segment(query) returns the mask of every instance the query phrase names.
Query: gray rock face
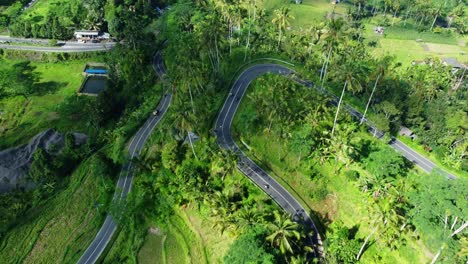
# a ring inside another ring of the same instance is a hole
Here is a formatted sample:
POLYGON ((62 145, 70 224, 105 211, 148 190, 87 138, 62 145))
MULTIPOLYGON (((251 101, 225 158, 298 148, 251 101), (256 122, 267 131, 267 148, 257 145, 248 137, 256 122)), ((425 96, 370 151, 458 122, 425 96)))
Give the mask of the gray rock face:
MULTIPOLYGON (((29 167, 31 163, 34 152, 40 147, 50 154, 58 154, 65 144, 65 136, 62 134, 52 129, 48 129, 35 136, 28 144, 0 151, 0 193, 3 193, 19 187, 29 188, 34 186, 34 184, 26 178, 29 167)), ((75 139, 75 143, 78 145, 85 143, 87 138, 86 134, 77 133, 73 133, 75 139)))

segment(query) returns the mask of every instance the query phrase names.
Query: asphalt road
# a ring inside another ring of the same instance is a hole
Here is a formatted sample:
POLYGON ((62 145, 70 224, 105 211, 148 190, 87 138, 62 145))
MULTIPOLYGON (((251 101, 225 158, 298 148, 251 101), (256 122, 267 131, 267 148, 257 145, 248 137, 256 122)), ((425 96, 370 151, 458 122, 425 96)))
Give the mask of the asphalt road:
POLYGON ((104 43, 81 43, 74 41, 58 41, 58 46, 52 47, 42 46, 38 45, 49 45, 49 40, 45 39, 37 39, 17 38, 5 36, 0 36, 0 49, 23 50, 29 51, 48 52, 66 52, 70 53, 83 52, 106 51, 114 47, 116 43, 112 42, 104 43), (26 45, 31 43, 32 45, 26 45), (31 46, 33 45, 37 45, 39 46, 31 46), (8 42, 10 43, 3 43, 8 42), (23 44, 25 45, 18 45, 23 44))
POLYGON ((251 67, 244 71, 238 78, 232 87, 228 96, 216 120, 214 131, 217 138, 217 142, 220 147, 237 153, 239 157, 237 168, 256 184, 276 202, 284 210, 292 215, 294 220, 301 222, 314 231, 312 238, 315 251, 317 255, 323 255, 323 250, 322 241, 319 233, 314 223, 310 217, 306 209, 280 184, 254 162, 237 146, 232 137, 231 130, 232 122, 241 100, 250 83, 259 76, 268 73, 274 73, 288 76, 294 72, 284 66, 273 64, 260 64, 251 67))
MULTIPOLYGON (((121 171, 113 198, 113 203, 117 203, 124 200, 125 198, 131 190, 133 180, 132 165, 131 160, 135 157, 139 156, 147 140, 155 127, 161 120, 167 111, 172 99, 172 94, 166 93, 155 110, 159 111, 159 115, 151 115, 144 124, 137 132, 131 141, 128 148, 130 156, 129 162, 124 165, 121 171)), ((110 214, 105 219, 104 223, 93 241, 78 261, 79 264, 87 264, 96 262, 110 241, 116 229, 117 225, 115 220, 110 214)), ((163 65, 158 68, 163 70, 163 65)), ((158 61, 162 64, 162 59, 158 61)), ((155 64, 154 67, 158 67, 155 64)))
MULTIPOLYGON (((339 98, 329 92, 321 87, 314 86, 312 82, 299 78, 292 69, 278 64, 259 64, 246 69, 238 78, 232 87, 219 113, 215 123, 214 132, 217 138, 217 143, 221 148, 235 152, 239 156, 238 169, 256 184, 260 188, 266 193, 280 206, 287 212, 291 214, 294 220, 304 222, 308 227, 314 231, 313 240, 316 254, 321 255, 323 254, 322 240, 315 225, 306 210, 286 189, 247 156, 236 144, 232 137, 231 130, 231 126, 236 112, 248 86, 255 79, 261 75, 268 73, 273 73, 282 75, 294 81, 307 87, 316 89, 320 92, 332 98, 331 103, 337 106, 339 98)), ((437 166, 429 160, 414 151, 399 140, 392 138, 390 145, 405 157, 423 170, 429 173, 437 166)), ((364 122, 368 127, 368 131, 378 138, 382 138, 385 134, 378 130, 369 120, 365 119, 364 122)), ((345 110, 349 113, 357 120, 361 120, 362 114, 351 106, 346 104, 342 104, 345 110)), ((453 175, 446 173, 447 177, 454 179, 453 175)))
MULTIPOLYGON (((431 161, 415 151, 402 142, 392 136, 391 139, 388 143, 389 145, 418 167, 429 174, 433 170, 438 166, 431 161)), ((317 90, 322 93, 331 98, 331 104, 338 106, 339 98, 323 88, 318 86, 314 86, 311 81, 300 79, 294 72, 287 77, 298 83, 317 90)), ((376 138, 383 138, 384 134, 383 132, 378 130, 374 124, 365 118, 364 123, 367 125, 369 133, 373 134, 376 138)), ((344 109, 354 118, 358 121, 362 120, 363 114, 352 107, 346 103, 342 103, 344 109)), ((439 168, 440 173, 444 174, 447 178, 451 179, 455 179, 458 177, 440 169, 439 168)))

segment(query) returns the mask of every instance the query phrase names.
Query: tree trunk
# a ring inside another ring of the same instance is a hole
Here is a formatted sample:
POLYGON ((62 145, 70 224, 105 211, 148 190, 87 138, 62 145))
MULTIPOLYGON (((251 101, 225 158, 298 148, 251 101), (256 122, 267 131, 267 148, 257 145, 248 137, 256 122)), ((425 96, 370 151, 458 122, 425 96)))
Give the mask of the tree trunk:
POLYGON ((328 67, 331 54, 332 48, 332 46, 329 51, 325 65, 325 66, 322 78, 321 86, 323 87, 325 79, 326 79, 326 75, 328 67))
POLYGON ((189 84, 189 93, 191 102, 192 108, 193 113, 195 114, 195 109, 193 101, 193 99, 191 89, 189 84))
POLYGON ((280 44, 281 44, 282 32, 281 25, 279 28, 279 32, 278 45, 277 49, 279 52, 280 44))
POLYGON ((233 25, 232 27, 232 21, 230 17, 229 20, 229 53, 231 56, 232 52, 232 34, 233 28, 232 30, 233 25))
POLYGON ((458 89, 461 85, 463 82, 466 71, 466 66, 460 78, 460 79, 457 80, 453 88, 452 87, 452 91, 454 91, 458 90, 458 89))
POLYGON ((431 264, 434 264, 437 260, 440 255, 442 250, 443 250, 444 246, 445 245, 441 246, 437 253, 434 257, 431 262, 431 264))
POLYGON ((331 52, 332 48, 332 46, 331 46, 328 52, 327 56, 324 61, 321 69, 320 76, 320 80, 322 80, 324 74, 325 68, 325 66, 327 62, 331 52))
POLYGON ((360 125, 364 122, 365 118, 367 112, 369 107, 372 100, 373 95, 376 89, 377 85, 382 73, 379 73, 379 74, 374 84, 374 86, 370 96, 367 104, 363 115, 360 121, 360 125))
POLYGON ((450 236, 451 237, 452 237, 463 231, 468 225, 468 222, 464 222, 464 224, 459 228, 453 232, 450 236))
POLYGON ((339 112, 339 111, 341 104, 346 88, 348 81, 345 81, 345 82, 340 99, 338 104, 336 113, 333 126, 332 131, 332 135, 333 137, 334 133, 336 125, 339 112))
POLYGON ((250 45, 250 41, 251 27, 251 23, 250 18, 251 20, 250 9, 250 5, 249 3, 248 18, 248 35, 247 37, 245 50, 244 55, 244 63, 246 60, 247 56, 247 52, 250 45))
POLYGON ((356 256, 356 260, 359 260, 362 255, 363 252, 365 247, 369 240, 372 235, 376 232, 378 227, 376 226, 372 231, 366 238, 364 242, 359 251, 358 255, 356 256))
POLYGON ((412 10, 411 7, 409 8, 404 21, 404 25, 406 26, 406 24, 408 17, 411 13, 412 10))
POLYGON ((438 12, 435 17, 431 26, 430 31, 432 31, 436 21, 438 17, 438 13, 440 12, 438 12))
POLYGON ((193 144, 189 133, 188 131, 187 134, 192 150, 194 155, 197 160, 198 160, 198 158, 194 150, 193 144))

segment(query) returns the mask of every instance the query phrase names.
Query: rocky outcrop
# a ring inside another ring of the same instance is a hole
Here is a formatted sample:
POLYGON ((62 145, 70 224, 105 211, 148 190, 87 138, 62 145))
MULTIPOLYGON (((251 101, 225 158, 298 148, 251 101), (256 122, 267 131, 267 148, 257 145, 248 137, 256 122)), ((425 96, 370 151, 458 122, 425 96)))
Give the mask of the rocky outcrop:
MULTIPOLYGON (((34 152, 40 147, 50 154, 58 154, 65 144, 65 135, 52 129, 48 129, 38 134, 27 144, 17 147, 4 150, 0 152, 0 193, 4 193, 16 188, 30 188, 35 185, 27 179, 27 173, 33 157, 34 152)), ((85 143, 87 138, 86 134, 77 133, 73 133, 75 140, 75 144, 79 145, 85 143)))

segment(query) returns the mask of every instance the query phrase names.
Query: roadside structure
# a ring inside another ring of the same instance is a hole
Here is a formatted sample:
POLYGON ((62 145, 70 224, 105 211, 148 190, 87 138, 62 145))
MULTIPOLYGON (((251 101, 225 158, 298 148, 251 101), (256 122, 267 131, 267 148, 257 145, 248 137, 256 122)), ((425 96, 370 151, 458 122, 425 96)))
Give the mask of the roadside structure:
POLYGON ((91 41, 96 41, 109 40, 110 38, 110 34, 106 32, 102 32, 94 30, 79 30, 74 32, 74 37, 78 42, 85 43, 91 41))
POLYGON ((461 69, 465 69, 466 67, 466 66, 460 63, 456 58, 449 57, 447 58, 443 58, 441 59, 443 64, 447 66, 453 67, 452 68, 452 72, 455 73, 461 69))

